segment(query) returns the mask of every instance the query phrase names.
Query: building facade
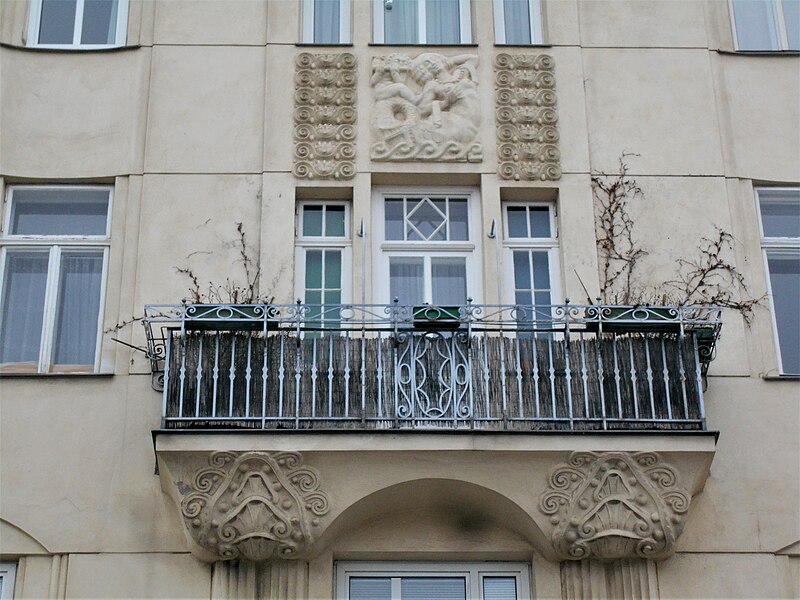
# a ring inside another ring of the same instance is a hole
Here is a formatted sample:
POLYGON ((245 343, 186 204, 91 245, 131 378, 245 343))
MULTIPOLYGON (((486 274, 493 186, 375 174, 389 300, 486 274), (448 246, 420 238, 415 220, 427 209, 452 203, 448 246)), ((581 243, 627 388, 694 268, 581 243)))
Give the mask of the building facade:
POLYGON ((613 1, 545 0, 10 0, 0 4, 0 276, 0 598, 252 598, 275 599, 797 597, 800 593, 800 346, 800 13, 794 0, 613 1))

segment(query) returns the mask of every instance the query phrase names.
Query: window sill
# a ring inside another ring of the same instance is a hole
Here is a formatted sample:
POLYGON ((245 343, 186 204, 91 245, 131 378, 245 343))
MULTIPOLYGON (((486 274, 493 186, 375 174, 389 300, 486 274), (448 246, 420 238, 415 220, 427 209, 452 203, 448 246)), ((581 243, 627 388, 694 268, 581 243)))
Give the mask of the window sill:
POLYGON ((407 43, 402 44, 380 43, 374 43, 374 42, 367 45, 371 47, 425 47, 448 48, 479 47, 477 43, 451 44, 407 43))
POLYGON ((32 46, 12 44, 0 42, 0 47, 9 48, 24 51, 43 53, 106 53, 138 49, 141 45, 128 45, 92 47, 88 46, 32 46))
POLYGON ((800 56, 800 51, 796 50, 736 50, 718 49, 717 52, 724 55, 751 56, 782 56, 795 57, 800 56))
POLYGON ((554 47, 550 44, 544 43, 518 44, 496 43, 495 42, 494 46, 500 48, 551 48, 554 47))
POLYGON ((26 373, 21 372, 17 373, 5 372, 6 373, 0 372, 0 379, 7 378, 80 378, 84 377, 95 378, 109 378, 114 376, 114 372, 75 372, 71 373, 67 372, 39 373, 28 372, 26 373))
POLYGON ((766 381, 800 381, 800 375, 784 374, 765 374, 767 375, 762 375, 762 379, 766 381))
POLYGON ((299 42, 294 45, 300 47, 353 47, 353 43, 330 43, 330 44, 311 42, 299 42))

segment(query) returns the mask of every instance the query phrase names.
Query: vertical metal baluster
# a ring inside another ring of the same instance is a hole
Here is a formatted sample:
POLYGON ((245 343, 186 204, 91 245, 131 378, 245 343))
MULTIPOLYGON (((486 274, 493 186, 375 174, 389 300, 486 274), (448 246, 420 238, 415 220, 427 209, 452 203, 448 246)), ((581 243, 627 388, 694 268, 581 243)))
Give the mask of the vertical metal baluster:
POLYGON ((350 346, 349 348, 350 336, 349 331, 347 331, 345 338, 345 373, 344 377, 345 381, 345 418, 349 418, 349 392, 350 370, 350 346))
POLYGON ((299 429, 300 409, 301 377, 301 347, 302 341, 299 333, 296 334, 295 355, 295 407, 294 411, 295 413, 295 427, 299 429))
POLYGON ((628 339, 629 358, 631 363, 630 370, 633 394, 634 412, 634 417, 637 422, 639 420, 638 397, 636 368, 635 367, 634 356, 631 337, 629 334, 628 339))
POLYGON ((569 350, 570 346, 570 342, 569 321, 567 320, 564 342, 565 378, 567 393, 568 414, 570 422, 570 429, 574 429, 573 399, 572 398, 571 372, 570 359, 570 354, 569 350))
POLYGON ((361 415, 362 425, 365 421, 366 417, 366 377, 365 354, 365 335, 362 330, 361 341, 361 363, 360 370, 361 380, 360 384, 361 408, 361 415))
POLYGON ((520 419, 524 417, 523 397, 522 378, 521 363, 519 343, 518 337, 515 335, 513 339, 514 349, 515 347, 516 374, 518 393, 518 415, 520 419))
POLYGON ((383 383, 382 340, 382 336, 379 332, 377 339, 377 403, 378 401, 377 410, 377 414, 379 418, 383 418, 382 405, 382 387, 383 383))
POLYGON ((195 402, 195 417, 200 417, 201 386, 202 382, 202 371, 203 349, 204 340, 205 336, 201 334, 199 337, 199 346, 198 361, 196 375, 197 388, 195 402))
POLYGON ((547 339, 548 343, 549 369, 550 388, 551 396, 552 418, 557 419, 557 407, 555 387, 555 371, 553 358, 552 339, 552 335, 548 335, 547 339))
POLYGON ((538 420, 541 416, 540 398, 539 389, 539 371, 538 364, 537 337, 535 333, 531 338, 532 349, 533 371, 534 396, 535 398, 535 415, 538 420))
POLYGON ((599 391, 601 409, 601 413, 603 421, 603 430, 607 429, 608 426, 604 395, 604 371, 602 357, 602 351, 603 345, 600 332, 595 335, 595 349, 597 360, 599 391))
POLYGON ((590 416, 588 391, 587 376, 588 372, 587 372, 585 356, 585 347, 584 332, 579 332, 581 356, 581 375, 584 403, 584 417, 588 420, 590 416))
POLYGON ((329 350, 328 373, 328 418, 332 417, 333 380, 334 378, 334 355, 333 351, 334 341, 334 336, 329 336, 329 350))
POLYGON ((500 346, 501 379, 502 407, 502 416, 504 423, 504 427, 507 427, 507 422, 508 418, 507 411, 507 394, 506 383, 507 375, 505 365, 505 337, 501 334, 499 338, 500 346))
POLYGON ((650 404, 651 412, 651 416, 654 421, 656 419, 655 404, 653 384, 653 372, 651 364, 651 360, 649 346, 649 336, 645 335, 645 349, 646 363, 647 367, 646 370, 648 385, 650 404))
POLYGON ((278 373, 279 378, 278 419, 282 419, 283 415, 283 404, 284 388, 285 368, 284 364, 285 352, 285 332, 281 331, 279 334, 280 338, 280 350, 279 359, 280 361, 278 373))
POLYGON ((245 371, 245 380, 246 384, 245 399, 245 417, 250 418, 250 401, 251 379, 251 361, 252 339, 252 333, 247 333, 247 363, 245 371))
POLYGON ((316 419, 316 409, 317 377, 318 370, 317 367, 317 346, 316 342, 317 338, 315 337, 312 342, 312 369, 311 376, 312 382, 311 405, 311 418, 316 419))
POLYGON ((663 334, 660 338, 661 351, 663 368, 662 373, 665 389, 665 394, 667 406, 668 418, 671 422, 672 418, 669 373, 664 338, 663 334))
POLYGON ((228 416, 233 417, 234 389, 234 383, 236 374, 235 361, 236 337, 232 332, 231 337, 231 358, 229 372, 229 411, 228 416))
POLYGON ((167 330, 164 335, 165 339, 164 379, 164 386, 162 396, 162 417, 164 424, 166 423, 168 408, 167 402, 168 398, 169 388, 170 363, 172 351, 171 350, 174 338, 171 331, 167 330))
MULTIPOLYGON (((693 352, 695 364, 697 390, 698 396, 700 417, 703 431, 706 429, 706 422, 704 406, 704 398, 702 380, 702 371, 699 359, 696 334, 692 333, 691 336, 692 338, 693 352)), ((688 412, 687 414, 687 421, 688 419, 688 412)))
POLYGON ((483 370, 484 394, 486 413, 486 417, 488 420, 491 416, 491 412, 489 392, 489 385, 490 375, 488 367, 488 345, 487 334, 484 332, 483 341, 483 370))
POLYGON ((612 346, 614 362, 614 374, 616 391, 618 410, 618 419, 622 420, 623 416, 621 390, 621 373, 620 373, 616 339, 617 339, 615 335, 612 339, 612 346))
POLYGON ((684 350, 684 336, 680 335, 678 339, 679 374, 681 382, 682 397, 684 412, 684 419, 689 420, 688 407, 688 399, 686 385, 686 373, 683 356, 684 350))
POLYGON ((212 401, 212 417, 216 417, 216 408, 219 373, 219 345, 220 333, 216 331, 215 338, 215 348, 214 367, 212 373, 213 386, 212 401))
POLYGON ((398 353, 398 342, 396 330, 395 331, 395 336, 392 351, 393 356, 394 382, 394 399, 393 397, 394 411, 393 418, 395 422, 395 427, 399 427, 399 408, 400 394, 399 385, 400 371, 398 353))
POLYGON ((267 394, 269 377, 268 376, 268 347, 269 349, 267 330, 266 332, 266 326, 263 331, 263 342, 264 346, 263 353, 262 378, 262 402, 261 413, 262 411, 261 426, 263 430, 266 424, 267 410, 267 394))
POLYGON ((179 372, 179 379, 180 383, 179 394, 179 399, 178 418, 183 417, 184 392, 186 368, 186 352, 187 338, 184 332, 181 335, 181 366, 179 372))

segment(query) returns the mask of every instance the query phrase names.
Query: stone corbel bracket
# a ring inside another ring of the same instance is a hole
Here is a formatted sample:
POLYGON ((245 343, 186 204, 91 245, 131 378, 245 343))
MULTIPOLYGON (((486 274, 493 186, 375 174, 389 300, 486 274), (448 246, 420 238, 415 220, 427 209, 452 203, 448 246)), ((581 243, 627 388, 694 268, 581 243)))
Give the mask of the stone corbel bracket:
POLYGON ((553 470, 548 479, 548 488, 539 498, 540 511, 550 517, 549 521, 552 526, 551 539, 555 551, 562 560, 577 560, 591 558, 610 560, 633 558, 663 559, 672 554, 675 542, 681 533, 691 500, 691 494, 679 484, 675 469, 653 452, 628 453, 624 452, 574 452, 566 463, 553 470))
POLYGON ((289 559, 302 558, 315 539, 315 531, 322 525, 321 520, 329 511, 329 499, 319 488, 319 477, 315 470, 303 464, 299 452, 213 452, 208 457, 208 466, 196 470, 189 483, 177 482, 179 508, 195 555, 202 560, 211 561, 242 558, 255 561, 261 561, 273 558, 289 559))
POLYGON ((303 179, 325 179, 344 180, 353 178, 355 174, 356 100, 356 58, 352 53, 318 54, 305 52, 298 55, 296 59, 295 83, 294 176, 303 179))
POLYGON ((555 86, 554 61, 551 56, 543 54, 512 55, 501 52, 495 59, 496 111, 498 154, 498 173, 501 178, 515 180, 560 180, 561 174, 555 86))

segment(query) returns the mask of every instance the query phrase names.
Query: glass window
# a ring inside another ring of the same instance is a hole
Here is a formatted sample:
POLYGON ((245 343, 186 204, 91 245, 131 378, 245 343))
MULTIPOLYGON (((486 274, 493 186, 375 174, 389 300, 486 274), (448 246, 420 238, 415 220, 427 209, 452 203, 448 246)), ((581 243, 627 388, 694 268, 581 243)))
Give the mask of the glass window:
POLYGON ((731 0, 732 18, 737 51, 767 51, 800 50, 800 0, 731 0))
POLYGON ((350 44, 350 0, 302 0, 303 24, 302 42, 307 43, 325 45, 350 44))
POLYGON ((374 43, 387 44, 455 45, 471 43, 471 20, 469 0, 374 0, 374 43))
POLYGON ((790 375, 800 375, 800 228, 800 188, 759 188, 757 192, 761 219, 762 241, 766 264, 773 320, 777 336, 777 347, 780 373, 790 375))
POLYGON ((105 265, 108 251, 108 223, 112 189, 107 186, 12 186, 9 190, 9 216, 0 254, 2 285, 0 289, 0 371, 5 372, 47 372, 92 371, 97 367, 105 265))
POLYGON ((534 45, 543 43, 541 0, 494 0, 495 39, 497 44, 504 45, 534 45))
POLYGON ((16 567, 16 563, 0 562, 0 600, 12 600, 14 595, 14 591, 16 567))
POLYGON ((86 48, 111 47, 124 45, 126 37, 128 0, 32 0, 31 4, 28 43, 32 46, 86 48))

